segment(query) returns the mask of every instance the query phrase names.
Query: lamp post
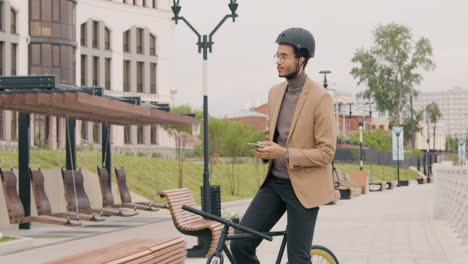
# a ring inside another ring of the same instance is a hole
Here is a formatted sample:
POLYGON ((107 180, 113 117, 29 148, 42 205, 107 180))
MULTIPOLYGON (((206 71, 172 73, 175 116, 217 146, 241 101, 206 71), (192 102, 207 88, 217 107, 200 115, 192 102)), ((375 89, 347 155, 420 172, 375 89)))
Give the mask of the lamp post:
POLYGON ((362 157, 363 153, 362 149, 363 135, 363 124, 361 121, 359 124, 359 129, 360 145, 360 171, 364 170, 363 169, 363 155, 362 157))
POLYGON ((363 151, 362 147, 363 141, 363 132, 365 121, 368 117, 372 117, 372 111, 371 106, 373 103, 371 102, 367 102, 369 103, 365 103, 365 105, 369 105, 369 115, 362 116, 361 119, 362 120, 358 120, 357 117, 353 117, 352 114, 352 104, 354 103, 348 103, 349 105, 349 117, 351 122, 351 118, 355 118, 355 119, 359 121, 359 129, 360 149, 360 171, 364 170, 363 169, 363 151))
POLYGON ((332 72, 329 70, 321 70, 319 73, 324 75, 324 80, 323 85, 326 90, 328 86, 327 78, 327 74, 329 74, 332 72))
POLYGON ((228 6, 232 14, 225 15, 223 18, 208 35, 201 35, 183 16, 179 16, 180 10, 181 12, 180 0, 173 0, 172 10, 174 15, 173 19, 177 25, 179 20, 183 21, 195 34, 198 40, 197 44, 198 48, 198 53, 202 53, 203 57, 202 79, 203 101, 204 137, 203 135, 204 143, 204 170, 203 175, 204 207, 206 212, 210 213, 211 210, 210 187, 209 158, 208 129, 208 82, 207 84, 208 76, 208 53, 212 53, 212 47, 214 43, 212 40, 213 36, 225 21, 231 17, 234 23, 237 16, 238 18, 236 11, 238 7, 237 0, 230 0, 228 6))

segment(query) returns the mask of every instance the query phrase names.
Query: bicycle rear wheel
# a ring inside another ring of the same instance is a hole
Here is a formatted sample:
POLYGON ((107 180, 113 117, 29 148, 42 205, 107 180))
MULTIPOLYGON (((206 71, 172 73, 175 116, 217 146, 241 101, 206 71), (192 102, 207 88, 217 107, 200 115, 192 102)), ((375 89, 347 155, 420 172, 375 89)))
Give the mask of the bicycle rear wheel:
POLYGON ((310 253, 311 255, 312 264, 339 264, 338 260, 331 250, 325 247, 318 245, 312 245, 310 253))

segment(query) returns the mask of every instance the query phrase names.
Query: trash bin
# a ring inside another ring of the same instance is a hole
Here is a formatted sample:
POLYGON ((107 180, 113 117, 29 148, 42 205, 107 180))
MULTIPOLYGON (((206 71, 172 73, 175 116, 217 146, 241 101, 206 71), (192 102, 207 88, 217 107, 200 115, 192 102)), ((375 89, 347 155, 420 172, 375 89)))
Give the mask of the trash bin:
MULTIPOLYGON (((221 202, 220 185, 210 185, 210 189, 211 207, 211 214, 221 217, 221 202)), ((204 189, 202 185, 201 188, 201 198, 202 210, 205 211, 204 194, 204 189)))

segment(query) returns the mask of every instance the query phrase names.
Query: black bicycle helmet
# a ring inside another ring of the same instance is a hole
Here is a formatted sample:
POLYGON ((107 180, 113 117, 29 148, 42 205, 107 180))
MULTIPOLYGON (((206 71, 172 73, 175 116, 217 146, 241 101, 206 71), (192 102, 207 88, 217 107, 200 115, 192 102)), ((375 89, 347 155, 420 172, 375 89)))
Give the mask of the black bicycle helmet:
POLYGON ((309 57, 310 58, 314 57, 315 49, 315 40, 312 34, 308 30, 301 28, 289 28, 280 33, 276 40, 276 44, 288 44, 293 46, 299 50, 303 49, 307 50, 309 57))

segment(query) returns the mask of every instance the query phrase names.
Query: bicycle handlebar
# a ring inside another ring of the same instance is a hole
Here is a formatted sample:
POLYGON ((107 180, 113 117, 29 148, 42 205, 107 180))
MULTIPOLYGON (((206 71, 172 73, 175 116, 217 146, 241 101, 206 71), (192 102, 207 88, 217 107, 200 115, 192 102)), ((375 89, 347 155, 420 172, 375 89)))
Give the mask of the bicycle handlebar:
POLYGON ((225 225, 231 226, 238 229, 256 236, 269 241, 272 241, 273 239, 272 237, 263 233, 259 232, 255 230, 241 225, 233 222, 229 220, 210 214, 194 208, 186 205, 182 205, 182 209, 183 209, 196 214, 204 217, 224 224, 225 225))

